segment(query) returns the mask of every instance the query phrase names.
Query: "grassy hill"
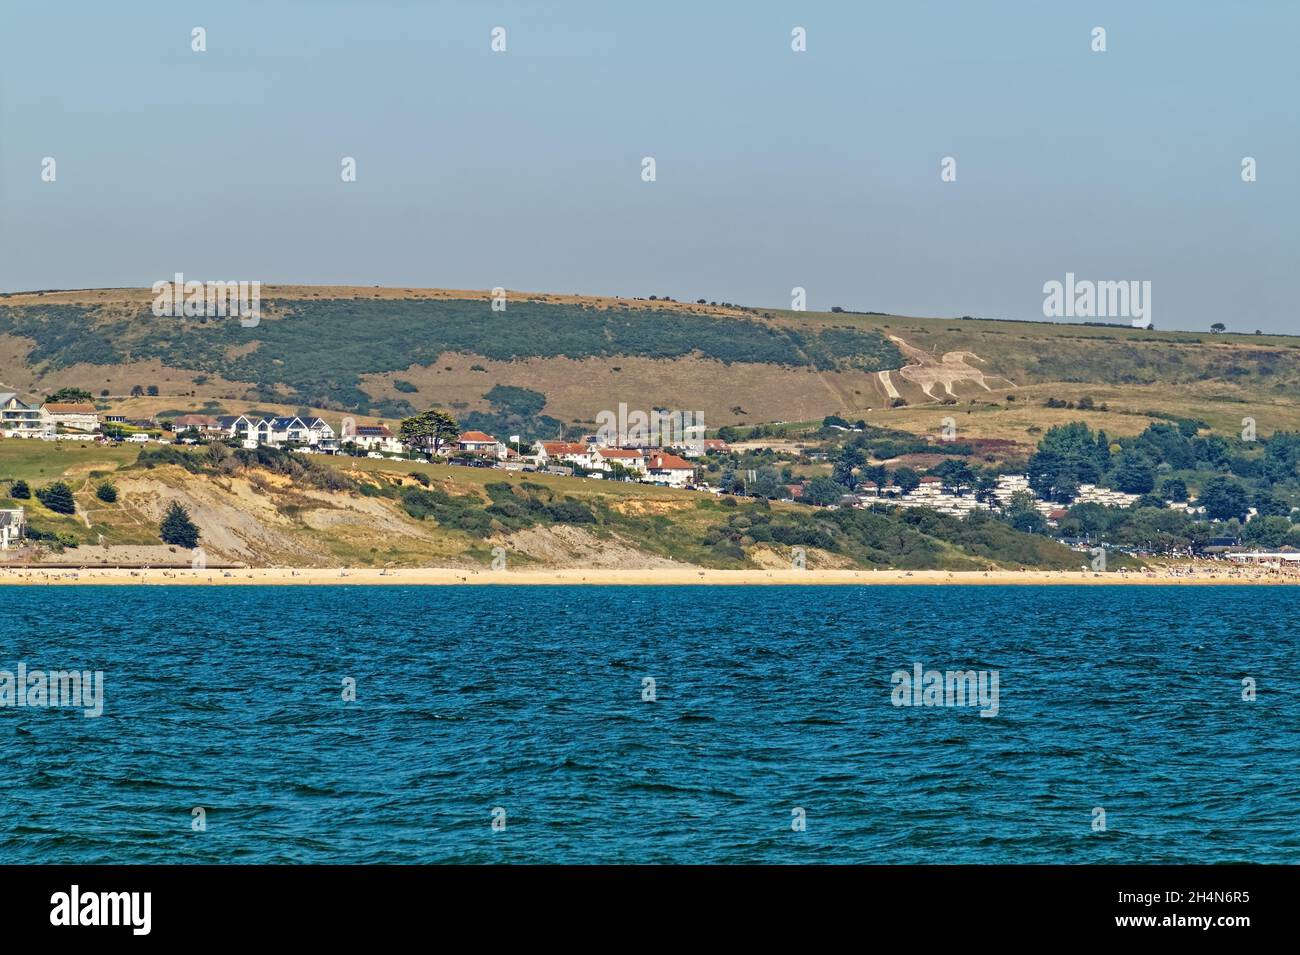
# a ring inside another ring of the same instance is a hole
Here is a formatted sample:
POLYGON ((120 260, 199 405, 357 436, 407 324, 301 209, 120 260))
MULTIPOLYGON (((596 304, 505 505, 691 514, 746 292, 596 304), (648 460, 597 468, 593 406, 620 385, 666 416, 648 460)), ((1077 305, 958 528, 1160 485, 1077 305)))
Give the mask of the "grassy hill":
POLYGON ((789 311, 626 299, 511 293, 505 312, 494 312, 484 292, 404 289, 266 287, 262 322, 246 329, 235 320, 155 318, 147 289, 33 293, 0 297, 0 387, 38 395, 65 386, 86 388, 116 410, 134 416, 195 410, 285 412, 301 408, 388 422, 429 406, 444 406, 469 426, 541 436, 591 429, 598 412, 619 407, 703 410, 709 426, 812 420, 833 414, 918 433, 935 432, 944 416, 955 416, 963 434, 1029 443, 1050 425, 1081 418, 1113 435, 1136 434, 1159 417, 1193 417, 1233 431, 1245 415, 1256 418, 1261 433, 1300 427, 1300 337, 1149 331, 1120 327, 789 311), (156 387, 158 396, 129 397, 134 387, 156 387), (1086 398, 1092 406, 1084 414, 1064 406, 1086 398))

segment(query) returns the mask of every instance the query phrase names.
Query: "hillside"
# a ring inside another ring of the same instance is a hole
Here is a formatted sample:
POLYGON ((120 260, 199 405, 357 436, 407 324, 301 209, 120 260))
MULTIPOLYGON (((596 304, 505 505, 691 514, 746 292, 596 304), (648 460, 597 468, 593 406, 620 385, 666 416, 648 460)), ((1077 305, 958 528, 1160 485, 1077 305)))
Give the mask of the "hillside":
POLYGON ((999 520, 963 521, 934 513, 880 514, 863 510, 831 510, 642 485, 385 460, 301 456, 267 449, 239 452, 218 444, 199 449, 111 447, 89 443, 0 440, 0 507, 27 507, 30 525, 42 535, 63 535, 67 548, 46 558, 90 566, 123 562, 186 564, 190 552, 159 543, 158 522, 171 502, 183 504, 201 531, 200 543, 209 561, 280 567, 488 567, 499 552, 512 567, 791 567, 795 547, 804 549, 808 568, 874 568, 982 570, 992 567, 1078 568, 1078 555, 1045 537, 1017 532, 999 520), (76 515, 54 514, 34 498, 9 498, 17 479, 36 485, 63 479, 74 490, 76 515), (117 501, 98 500, 94 489, 106 481, 116 486, 117 501))
POLYGON ((1255 417, 1262 432, 1300 428, 1300 338, 1139 330, 1119 327, 811 312, 511 292, 505 312, 493 312, 485 292, 405 289, 265 287, 262 320, 254 329, 230 319, 155 318, 148 289, 31 293, 0 297, 0 387, 36 395, 72 385, 101 396, 101 404, 132 416, 200 411, 311 410, 387 422, 434 405, 449 409, 467 426, 541 436, 590 430, 599 411, 619 407, 703 410, 708 427, 820 419, 829 413, 917 433, 934 432, 942 418, 960 412, 958 426, 969 436, 1009 439, 1030 446, 1043 429, 1079 417, 1113 435, 1135 434, 1162 416, 1197 418, 1221 430, 1239 429, 1242 416, 1255 417), (1063 406, 1086 396, 1092 405, 1086 414, 1047 407, 1048 399, 1063 406), (153 385, 158 396, 130 396, 153 385))

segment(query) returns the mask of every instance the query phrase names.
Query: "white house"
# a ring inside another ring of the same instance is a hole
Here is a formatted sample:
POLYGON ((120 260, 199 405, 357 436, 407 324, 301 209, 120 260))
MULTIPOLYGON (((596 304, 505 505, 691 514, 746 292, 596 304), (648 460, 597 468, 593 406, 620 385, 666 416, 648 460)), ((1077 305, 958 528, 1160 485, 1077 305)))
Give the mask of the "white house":
POLYGON ((315 417, 307 422, 308 432, 308 444, 321 450, 330 452, 338 450, 338 443, 336 433, 332 427, 321 418, 315 417))
POLYGON ((29 405, 19 399, 15 393, 0 393, 0 435, 7 437, 51 437, 54 432, 54 425, 46 420, 39 406, 29 405))
POLYGON ((690 462, 671 454, 657 453, 650 455, 646 463, 647 477, 657 483, 666 483, 674 487, 682 487, 694 482, 695 468, 690 462))
POLYGON ((93 432, 99 430, 99 413, 93 404, 87 402, 67 403, 45 403, 41 409, 42 418, 46 421, 51 431, 61 427, 67 430, 93 432))
POLYGON ((235 415, 233 416, 217 416, 218 427, 230 437, 243 441, 248 439, 256 423, 245 415, 235 415))
POLYGON ((599 456, 598 449, 591 445, 583 443, 558 441, 550 442, 543 441, 535 443, 533 456, 541 466, 562 465, 578 466, 586 470, 608 470, 599 456))
POLYGON ((0 550, 8 550, 12 543, 16 543, 23 538, 25 531, 25 510, 20 507, 15 509, 0 509, 0 550))
MULTIPOLYGON (((291 417, 275 417, 259 423, 268 425, 268 438, 263 442, 277 446, 286 444, 305 445, 310 443, 310 426, 296 415, 291 417)), ((260 426, 258 432, 260 437, 262 431, 260 426)))
POLYGON ((616 464, 630 471, 640 474, 646 473, 647 455, 644 450, 606 447, 595 448, 595 454, 602 470, 610 470, 612 465, 616 464))
POLYGON ((392 432, 386 425, 358 425, 355 429, 355 433, 343 439, 354 443, 361 450, 382 452, 388 454, 402 454, 405 450, 405 446, 392 432))

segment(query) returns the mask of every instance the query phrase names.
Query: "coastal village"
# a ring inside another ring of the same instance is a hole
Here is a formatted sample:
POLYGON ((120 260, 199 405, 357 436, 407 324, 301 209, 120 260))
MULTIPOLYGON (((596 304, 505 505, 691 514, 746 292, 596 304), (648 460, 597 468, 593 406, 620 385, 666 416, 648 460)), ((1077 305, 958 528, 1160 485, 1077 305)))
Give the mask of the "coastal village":
MULTIPOLYGON (((703 430, 665 445, 608 434, 588 434, 577 440, 522 442, 517 434, 504 439, 482 431, 466 430, 434 446, 410 446, 385 424, 360 424, 345 416, 337 429, 320 416, 211 415, 198 412, 136 420, 100 408, 90 401, 27 401, 13 392, 0 394, 0 439, 194 445, 218 441, 245 448, 269 447, 304 454, 342 455, 403 461, 442 461, 450 464, 591 479, 629 481, 719 495, 726 490, 708 472, 705 465, 734 450, 723 439, 703 437, 703 430)), ((922 473, 912 482, 863 480, 833 500, 817 500, 816 505, 831 508, 923 508, 958 517, 1008 508, 1015 500, 1030 501, 1050 529, 1068 513, 1064 506, 1034 495, 1026 474, 1002 473, 984 494, 934 474, 922 473)), ((1128 508, 1141 496, 1091 484, 1081 484, 1072 503, 1128 508)), ((23 539, 27 520, 23 507, 0 510, 0 549, 9 550, 23 539)), ((782 484, 773 499, 799 503, 805 497, 807 483, 782 484)), ((1284 563, 1300 562, 1300 553, 1254 554, 1284 563)), ((1197 514, 1194 503, 1166 501, 1166 507, 1197 514)), ((1221 551, 1241 550, 1235 540, 1219 541, 1221 551)))

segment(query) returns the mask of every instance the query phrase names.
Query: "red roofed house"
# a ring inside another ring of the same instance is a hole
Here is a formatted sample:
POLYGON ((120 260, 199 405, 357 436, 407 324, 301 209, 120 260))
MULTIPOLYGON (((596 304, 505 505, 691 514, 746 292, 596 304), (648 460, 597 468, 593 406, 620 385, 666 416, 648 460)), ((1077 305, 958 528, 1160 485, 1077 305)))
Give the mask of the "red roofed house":
POLYGON ((690 462, 671 454, 654 453, 649 456, 646 463, 648 475, 655 483, 665 483, 675 487, 681 487, 694 482, 695 468, 690 462))
POLYGON ((602 447, 595 449, 594 453, 600 467, 605 470, 616 464, 626 469, 643 475, 646 470, 646 452, 636 449, 602 447))
POLYGON ((604 466, 597 458, 594 446, 585 443, 558 441, 544 441, 536 443, 534 457, 541 466, 562 465, 562 464, 575 465, 587 470, 605 470, 604 466))
POLYGON ((479 431, 466 431, 459 436, 456 443, 459 450, 471 453, 494 457, 503 457, 505 447, 492 436, 479 431))

